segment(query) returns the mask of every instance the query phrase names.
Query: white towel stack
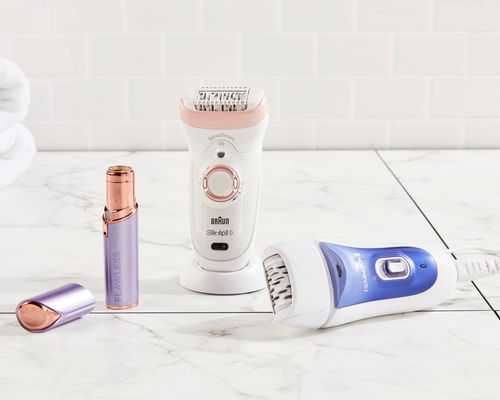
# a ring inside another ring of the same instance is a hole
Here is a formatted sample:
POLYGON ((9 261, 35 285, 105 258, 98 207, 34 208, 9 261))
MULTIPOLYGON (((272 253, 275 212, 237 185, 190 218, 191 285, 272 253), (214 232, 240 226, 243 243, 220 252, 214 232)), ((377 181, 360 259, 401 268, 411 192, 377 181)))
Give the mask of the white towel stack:
POLYGON ((22 123, 23 120, 27 113, 30 101, 30 95, 28 79, 15 64, 5 58, 0 58, 0 188, 14 181, 23 172, 29 167, 36 152, 36 147, 32 136, 30 132, 22 123))

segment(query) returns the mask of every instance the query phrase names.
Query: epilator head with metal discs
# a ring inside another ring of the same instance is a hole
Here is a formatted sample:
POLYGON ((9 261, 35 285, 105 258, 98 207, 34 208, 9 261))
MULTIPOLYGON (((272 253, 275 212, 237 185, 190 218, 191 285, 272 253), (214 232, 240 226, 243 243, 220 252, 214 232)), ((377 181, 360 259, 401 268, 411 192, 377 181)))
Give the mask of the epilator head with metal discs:
POLYGON ((194 89, 188 89, 184 94, 182 98, 183 104, 188 108, 195 111, 208 112, 242 112, 256 108, 262 101, 264 97, 263 91, 259 88, 254 88, 246 86, 204 86, 194 89))
POLYGON ((268 105, 262 89, 256 87, 244 86, 203 86, 198 88, 192 88, 185 90, 180 100, 179 110, 181 119, 185 124, 194 128, 225 131, 249 128, 258 125, 266 119, 268 115, 268 105))

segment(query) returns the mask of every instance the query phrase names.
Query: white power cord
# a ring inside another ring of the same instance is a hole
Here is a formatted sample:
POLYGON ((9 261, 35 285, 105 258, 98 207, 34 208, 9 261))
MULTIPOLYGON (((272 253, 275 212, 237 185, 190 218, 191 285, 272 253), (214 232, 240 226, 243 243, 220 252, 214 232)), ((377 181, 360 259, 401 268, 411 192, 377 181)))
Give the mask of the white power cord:
POLYGON ((457 256, 475 256, 471 258, 456 259, 457 279, 458 282, 462 282, 471 281, 480 278, 496 274, 500 274, 500 250, 490 249, 474 246, 463 246, 465 247, 453 248, 447 250, 457 256), (486 256, 483 258, 477 258, 476 255, 481 255, 486 256))

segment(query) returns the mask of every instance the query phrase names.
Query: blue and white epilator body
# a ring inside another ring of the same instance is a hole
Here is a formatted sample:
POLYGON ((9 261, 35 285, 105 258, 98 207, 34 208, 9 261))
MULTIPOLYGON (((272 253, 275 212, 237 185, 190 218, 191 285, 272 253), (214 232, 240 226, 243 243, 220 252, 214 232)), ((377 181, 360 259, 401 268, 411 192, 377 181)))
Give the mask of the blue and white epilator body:
POLYGON ((362 319, 388 314, 409 312, 434 307, 450 297, 458 281, 464 281, 499 272, 500 262, 490 259, 477 262, 457 262, 446 249, 413 247, 359 248, 324 242, 306 241, 298 241, 278 244, 268 247, 263 254, 264 267, 276 320, 286 325, 311 328, 329 327, 343 324, 362 319))

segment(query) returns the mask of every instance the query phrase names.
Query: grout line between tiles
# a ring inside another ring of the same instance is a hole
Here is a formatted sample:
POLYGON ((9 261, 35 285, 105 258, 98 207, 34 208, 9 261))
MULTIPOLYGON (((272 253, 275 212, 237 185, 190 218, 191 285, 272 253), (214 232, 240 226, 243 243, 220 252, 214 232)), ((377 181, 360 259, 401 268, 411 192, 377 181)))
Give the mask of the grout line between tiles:
POLYGON ((105 315, 111 314, 114 315, 119 315, 126 314, 130 315, 139 314, 154 314, 177 315, 206 314, 208 315, 213 314, 272 314, 272 311, 133 311, 115 312, 99 311, 95 311, 90 314, 105 315))
POLYGON ((476 289, 479 293, 483 299, 488 305, 495 314, 500 321, 500 317, 492 305, 487 299, 481 291, 474 281, 471 281, 472 284, 476 289))
MULTIPOLYGON (((171 315, 192 315, 215 314, 273 314, 273 311, 125 311, 117 312, 97 311, 93 311, 88 314, 99 315, 154 315, 158 314, 171 315)), ((15 315, 15 312, 0 312, 0 315, 15 315)))
POLYGON ((413 312, 426 313, 438 313, 457 312, 491 312, 491 310, 487 309, 478 310, 474 309, 439 309, 435 310, 417 310, 413 312))
MULTIPOLYGON (((232 314, 243 315, 271 315, 274 313, 270 311, 128 311, 117 312, 97 311, 89 313, 93 315, 219 315, 228 315, 232 314)), ((423 313, 445 313, 452 312, 450 313, 463 312, 491 312, 491 310, 452 309, 448 310, 442 309, 437 310, 418 310, 414 312, 423 313)), ((0 315, 15 315, 15 312, 0 312, 0 315)))
MULTIPOLYGON (((375 152, 378 157, 383 164, 407 195, 438 237, 447 249, 449 249, 449 246, 433 224, 416 201, 411 194, 406 188, 401 181, 382 156, 378 150, 375 150, 375 152)), ((500 316, 495 310, 490 303, 482 293, 479 289, 475 282, 471 281, 471 282, 475 288, 494 314, 500 321, 500 316)), ((456 256, 452 253, 453 258, 456 260, 456 256)))
MULTIPOLYGON (((378 150, 375 150, 375 152, 378 157, 393 177, 404 191, 424 218, 438 237, 447 249, 449 249, 449 247, 443 238, 426 215, 418 204, 403 184, 380 154, 378 150)), ((456 259, 455 255, 453 253, 452 256, 456 259)))
MULTIPOLYGON (((139 314, 146 314, 183 315, 209 315, 213 314, 214 315, 221 314, 258 315, 262 314, 273 315, 273 311, 152 311, 130 312, 114 312, 98 311, 96 312, 91 312, 91 314, 102 315, 115 315, 126 314, 130 315, 139 314)), ((415 312, 429 313, 438 312, 489 312, 492 310, 485 310, 487 309, 480 310, 460 309, 446 310, 419 310, 415 312)))

